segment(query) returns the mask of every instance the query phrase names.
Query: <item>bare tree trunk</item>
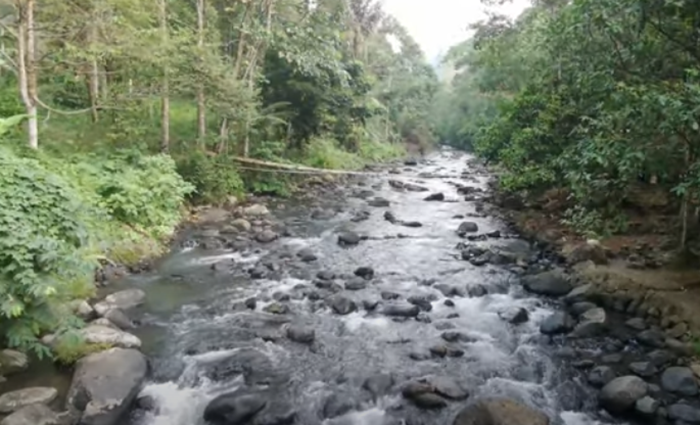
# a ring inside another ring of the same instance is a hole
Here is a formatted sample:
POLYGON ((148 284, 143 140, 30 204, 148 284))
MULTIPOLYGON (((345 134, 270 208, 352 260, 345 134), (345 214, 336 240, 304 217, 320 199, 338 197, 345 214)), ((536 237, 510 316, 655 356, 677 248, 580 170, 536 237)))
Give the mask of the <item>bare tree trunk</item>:
POLYGON ((91 63, 91 68, 89 74, 89 96, 91 111, 92 122, 94 123, 98 122, 99 117, 98 113, 99 93, 99 69, 98 64, 96 59, 93 59, 91 63))
POLYGON ((242 65, 243 58, 246 45, 246 20, 249 13, 253 5, 253 2, 249 2, 243 15, 241 26, 239 32, 239 37, 237 45, 237 51, 233 69, 233 78, 239 78, 240 69, 242 65))
MULTIPOLYGON (((169 93, 169 73, 168 66, 166 63, 163 67, 163 74, 161 86, 161 123, 162 127, 161 152, 168 152, 170 147, 170 125, 169 116, 170 112, 169 93)), ((166 0, 160 0, 159 5, 159 17, 162 40, 167 46, 168 36, 166 0)))
POLYGON ((220 129, 219 134, 219 143, 217 147, 217 153, 221 154, 225 153, 227 149, 228 131, 228 121, 225 116, 221 121, 220 129))
POLYGON ((35 0, 18 0, 16 4, 19 11, 18 30, 17 38, 18 42, 17 48, 18 64, 18 80, 20 92, 28 118, 27 122, 28 144, 31 148, 38 149, 38 122, 36 101, 37 91, 37 81, 35 57, 35 45, 34 10, 35 0))
MULTIPOLYGON (((206 133, 206 112, 204 87, 204 83, 200 82, 197 88, 197 114, 198 136, 200 147, 204 148, 206 133)), ((204 47, 204 40, 205 0, 197 0, 197 45, 201 56, 204 47)))

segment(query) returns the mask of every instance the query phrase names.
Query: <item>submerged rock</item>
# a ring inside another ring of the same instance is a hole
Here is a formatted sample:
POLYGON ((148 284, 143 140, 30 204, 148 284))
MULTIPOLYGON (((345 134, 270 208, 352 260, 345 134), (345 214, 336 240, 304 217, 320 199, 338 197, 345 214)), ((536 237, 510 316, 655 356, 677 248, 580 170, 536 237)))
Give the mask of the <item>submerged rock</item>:
POLYGON ((356 245, 360 243, 361 237, 356 233, 350 231, 346 231, 338 234, 338 245, 356 245))
POLYGON ((468 221, 466 221, 461 223, 456 231, 457 235, 462 237, 469 233, 474 233, 478 231, 478 225, 474 222, 468 221))
POLYGON ((357 306, 355 302, 343 296, 338 295, 334 297, 329 300, 329 304, 335 313, 342 315, 346 315, 351 313, 357 310, 357 306))
POLYGON ((451 425, 549 425, 550 421, 548 417, 543 413, 516 401, 505 399, 488 399, 481 400, 461 410, 451 425))

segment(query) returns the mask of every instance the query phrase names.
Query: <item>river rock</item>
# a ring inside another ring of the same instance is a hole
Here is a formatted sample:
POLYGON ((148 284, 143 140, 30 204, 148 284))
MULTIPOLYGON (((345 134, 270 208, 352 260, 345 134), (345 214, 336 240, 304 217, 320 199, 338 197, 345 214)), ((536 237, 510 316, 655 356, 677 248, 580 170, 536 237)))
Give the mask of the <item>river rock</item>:
POLYGON ((646 330, 648 326, 644 320, 644 319, 638 317, 636 318, 632 318, 626 321, 625 325, 631 328, 640 331, 646 330))
POLYGON ((92 325, 80 330, 80 335, 86 343, 93 344, 106 345, 111 347, 130 348, 137 348, 141 347, 141 340, 134 335, 120 330, 104 326, 96 325, 92 325))
POLYGON ((250 231, 252 227, 251 223, 248 220, 241 218, 232 221, 230 224, 232 227, 241 232, 246 232, 250 231))
POLYGON ((418 306, 421 311, 430 312, 433 308, 432 303, 430 297, 426 296, 418 295, 413 295, 408 298, 407 301, 412 304, 418 306))
POLYGON ((541 322, 540 327, 540 333, 547 335, 553 335, 565 333, 573 329, 575 322, 573 318, 568 313, 561 311, 552 314, 541 322))
POLYGON ((573 331, 569 336, 576 338, 588 338, 598 336, 602 334, 606 331, 607 327, 606 323, 607 317, 605 310, 601 308, 595 308, 587 311, 581 315, 579 323, 575 326, 573 331))
POLYGON ((470 394, 468 390, 463 387, 455 378, 448 376, 432 376, 422 379, 431 385, 433 391, 443 397, 453 400, 463 400, 468 398, 470 394))
POLYGON ((53 411, 47 406, 43 404, 33 404, 24 407, 16 411, 3 419, 0 423, 0 425, 62 425, 64 422, 58 414, 53 411))
POLYGON ((274 302, 270 304, 269 304, 263 308, 263 311, 273 314, 282 315, 290 313, 290 309, 288 305, 278 302, 274 302))
POLYGON ((584 301, 580 301, 582 302, 577 302, 571 305, 570 309, 571 313, 577 317, 592 309, 598 308, 595 303, 584 301))
POLYGON ((420 312, 420 308, 417 306, 409 303, 397 302, 395 303, 387 303, 382 306, 380 312, 386 316, 401 317, 416 317, 420 312))
POLYGON ((595 287, 591 284, 583 284, 585 285, 578 286, 574 288, 562 298, 567 303, 571 305, 582 302, 589 302, 593 298, 595 291, 595 287))
POLYGON ((375 273, 373 267, 363 266, 362 267, 358 267, 354 272, 355 276, 357 276, 367 280, 369 280, 373 279, 375 273))
POLYGON ((259 232, 255 235, 255 240, 260 243, 270 243, 274 241, 279 238, 279 235, 275 232, 269 229, 266 229, 259 232))
POLYGON ((691 369, 687 367, 680 367, 674 366, 666 369, 661 376, 661 385, 664 390, 684 396, 694 396, 698 394, 698 385, 691 369))
POLYGON ((529 319, 529 315, 528 311, 524 308, 520 307, 513 307, 506 310, 502 311, 498 313, 500 318, 512 324, 519 324, 527 322, 529 319))
POLYGON ((206 406, 203 416, 204 420, 213 425, 242 425, 249 424, 252 418, 266 407, 268 401, 265 393, 258 391, 250 391, 242 389, 229 393, 223 394, 215 398, 206 406))
POLYGON ((127 411, 137 394, 146 377, 148 366, 145 356, 137 350, 131 349, 114 348, 109 350, 93 354, 78 360, 66 401, 68 409, 77 409, 81 414, 80 423, 86 425, 116 425, 127 411))
POLYGON ((566 275, 561 271, 556 269, 534 275, 526 276, 522 279, 525 288, 529 291, 539 295, 556 296, 562 296, 568 294, 572 289, 571 285, 566 275))
POLYGON ((594 264, 601 265, 608 264, 608 257, 605 248, 596 240, 590 240, 584 243, 572 243, 564 245, 562 249, 562 256, 566 259, 568 263, 572 265, 588 261, 592 261, 594 264))
POLYGON ((592 368, 588 374, 587 379, 590 384, 597 387, 602 387, 604 386, 614 379, 615 379, 616 375, 614 371, 611 367, 607 366, 597 366, 592 368))
POLYGON ((115 325, 120 329, 131 329, 135 327, 131 319, 119 308, 113 308, 106 312, 106 314, 102 317, 115 325))
POLYGON ((345 282, 345 288, 346 290, 355 291, 362 290, 366 288, 367 286, 367 281, 362 278, 358 277, 353 278, 349 280, 350 281, 345 282))
POLYGON ((521 403, 507 399, 493 398, 495 399, 488 399, 480 400, 473 404, 462 409, 454 420, 452 425, 549 425, 550 421, 548 417, 543 413, 521 403))
POLYGON ((646 396, 636 401, 635 406, 635 410, 638 414, 649 417, 655 414, 660 406, 660 402, 650 396, 646 396))
POLYGON ((673 420, 678 421, 675 423, 700 424, 700 408, 690 405, 684 402, 680 402, 672 405, 668 407, 668 417, 673 420))
POLYGON ((650 362, 646 362, 642 361, 643 362, 634 362, 629 365, 630 371, 636 375, 644 378, 648 378, 656 374, 658 370, 654 364, 650 362))
POLYGON ((466 221, 461 223, 456 231, 457 235, 461 237, 462 237, 469 233, 474 233, 478 231, 478 226, 475 222, 467 221, 466 221))
POLYGON ((255 204, 245 207, 244 207, 242 211, 244 215, 251 216, 265 216, 270 214, 269 209, 264 205, 258 204, 255 204))
POLYGON ((140 306, 145 302, 146 296, 145 292, 139 289, 129 289, 121 291, 109 295, 101 302, 95 304, 94 308, 99 316, 104 316, 111 308, 118 308, 124 310, 128 310, 140 306))
POLYGON ((384 198, 378 197, 376 197, 366 202, 368 205, 372 207, 382 208, 385 207, 389 207, 390 205, 390 201, 384 198))
POLYGON ((640 332, 637 334, 636 339, 640 344, 650 347, 655 348, 661 348, 665 347, 665 335, 661 331, 653 329, 649 329, 640 332))
POLYGON ((297 252, 297 257, 301 259, 301 261, 306 262, 311 262, 317 260, 317 256, 313 251, 311 248, 304 248, 297 252))
POLYGON ((488 294, 488 290, 484 285, 480 284, 476 284, 467 288, 467 293, 470 297, 475 298, 482 297, 488 294))
POLYGON ((361 237, 356 233, 350 231, 346 231, 338 234, 338 244, 347 246, 360 244, 361 237))
POLYGON ((446 297, 463 296, 465 295, 465 291, 461 288, 457 286, 441 283, 435 285, 432 287, 439 291, 446 297))
POLYGON ((440 192, 431 194, 424 198, 425 201, 444 201, 445 199, 445 197, 443 193, 438 193, 440 192))
POLYGON ((77 302, 73 305, 73 309, 76 315, 82 319, 88 321, 95 317, 96 313, 92 306, 85 300, 77 300, 77 302))
POLYGON ((351 313, 357 310, 357 306, 355 302, 346 297, 338 295, 338 296, 333 297, 329 300, 329 304, 333 311, 338 314, 342 315, 346 315, 351 313))
POLYGON ((25 371, 29 366, 29 360, 28 356, 21 352, 9 349, 0 350, 0 376, 7 376, 25 371))
POLYGON ((449 357, 458 358, 464 356, 465 352, 461 349, 447 345, 441 344, 430 346, 429 351, 433 356, 440 357, 449 357))
POLYGON ((642 398, 647 394, 648 388, 647 384, 640 378, 636 376, 622 376, 614 379, 604 386, 599 396, 599 401, 602 407, 613 414, 618 414, 629 410, 635 405, 636 401, 642 398))
POLYGON ((375 400, 383 395, 387 394, 394 384, 394 379, 393 375, 385 373, 380 373, 369 377, 363 382, 362 388, 369 392, 375 400))
POLYGON ((0 413, 10 413, 32 404, 42 404, 47 405, 57 398, 58 393, 55 388, 47 387, 31 387, 5 393, 0 396, 0 413))
POLYGON ((402 393, 403 396, 419 408, 428 409, 437 409, 446 407, 447 403, 442 397, 434 393, 434 387, 428 383, 420 382, 410 382, 402 387, 402 393))
POLYGON ((313 342, 315 338, 315 331, 313 328, 307 327, 300 325, 291 325, 287 327, 286 333, 288 338, 292 341, 305 344, 309 344, 313 342))

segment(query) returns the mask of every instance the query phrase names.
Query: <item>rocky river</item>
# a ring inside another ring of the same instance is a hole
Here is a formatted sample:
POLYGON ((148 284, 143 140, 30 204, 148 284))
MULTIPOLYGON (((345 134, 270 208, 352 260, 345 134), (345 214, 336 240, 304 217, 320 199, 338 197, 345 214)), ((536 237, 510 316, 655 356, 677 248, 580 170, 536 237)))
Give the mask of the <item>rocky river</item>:
POLYGON ((303 197, 276 204, 250 206, 203 221, 183 231, 170 254, 155 264, 154 270, 129 277, 109 286, 112 297, 94 305, 104 328, 127 328, 141 343, 115 339, 122 348, 90 356, 80 362, 65 402, 82 416, 84 425, 317 425, 557 425, 700 423, 697 380, 687 345, 657 323, 625 313, 625 309, 593 295, 555 253, 520 238, 492 208, 488 172, 467 155, 445 149, 425 159, 344 179, 339 183, 319 182, 303 197), (138 347, 149 357, 148 369, 134 348, 138 347))

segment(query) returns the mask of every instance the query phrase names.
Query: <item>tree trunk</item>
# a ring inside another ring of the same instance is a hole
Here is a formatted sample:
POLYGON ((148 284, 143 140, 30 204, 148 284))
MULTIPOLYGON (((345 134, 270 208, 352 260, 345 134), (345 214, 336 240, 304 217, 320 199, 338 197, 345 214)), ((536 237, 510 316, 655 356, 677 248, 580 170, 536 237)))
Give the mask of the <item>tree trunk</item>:
MULTIPOLYGON (((200 81, 197 88, 197 114, 198 136, 200 147, 204 148, 206 133, 206 112, 204 86, 204 82, 200 81)), ((204 34, 205 4, 205 0, 197 0, 197 44, 200 57, 200 61, 204 59, 201 57, 204 47, 204 34)))
POLYGON ((89 96, 92 122, 94 123, 98 122, 99 117, 98 113, 99 93, 99 69, 98 64, 96 59, 92 59, 91 68, 89 74, 89 96))
POLYGON ((38 149, 38 122, 36 101, 37 91, 37 81, 35 57, 35 41, 34 12, 35 0, 28 0, 24 1, 18 0, 16 4, 19 11, 18 30, 17 38, 18 42, 17 46, 18 66, 18 82, 22 100, 24 104, 26 113, 28 116, 27 124, 28 142, 29 148, 38 149))
MULTIPOLYGON (((170 112, 169 93, 169 79, 168 64, 163 64, 163 73, 161 87, 161 123, 162 127, 161 150, 163 152, 168 152, 170 147, 170 127, 169 116, 170 112)), ((159 17, 162 41, 167 45, 168 39, 167 16, 166 0, 160 0, 159 5, 159 17)))
POLYGON ((219 143, 217 149, 217 154, 221 154, 225 153, 227 149, 228 129, 228 121, 225 116, 221 121, 220 129, 219 134, 219 143))

